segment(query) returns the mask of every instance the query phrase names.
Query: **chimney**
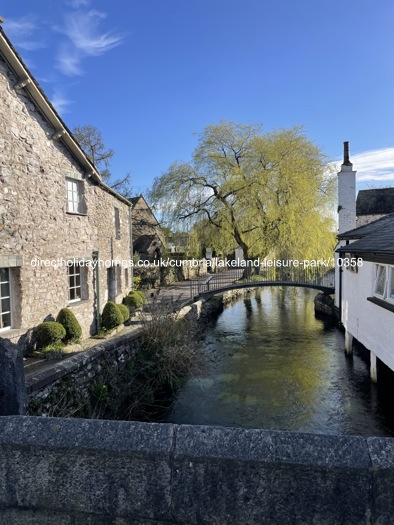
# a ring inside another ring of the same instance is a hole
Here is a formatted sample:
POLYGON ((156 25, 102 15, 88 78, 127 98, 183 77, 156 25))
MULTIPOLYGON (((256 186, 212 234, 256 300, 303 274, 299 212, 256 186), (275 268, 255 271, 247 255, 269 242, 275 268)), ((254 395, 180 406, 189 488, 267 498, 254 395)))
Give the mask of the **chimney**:
POLYGON ((350 161, 349 148, 349 142, 344 142, 344 148, 343 163, 340 171, 338 174, 338 229, 340 234, 353 229, 356 227, 356 171, 353 171, 353 166, 350 161))
POLYGON ((352 163, 350 162, 349 151, 349 143, 350 142, 346 141, 342 144, 344 144, 344 155, 343 166, 348 166, 352 167, 352 163))

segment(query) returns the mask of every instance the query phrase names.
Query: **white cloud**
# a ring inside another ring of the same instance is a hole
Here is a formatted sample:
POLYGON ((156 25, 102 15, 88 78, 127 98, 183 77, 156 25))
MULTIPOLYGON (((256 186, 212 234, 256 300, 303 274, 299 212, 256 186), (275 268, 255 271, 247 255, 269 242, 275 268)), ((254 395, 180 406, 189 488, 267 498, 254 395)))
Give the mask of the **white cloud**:
POLYGON ((67 113, 67 109, 68 107, 71 103, 71 101, 64 96, 60 91, 56 90, 55 89, 53 96, 51 97, 51 101, 53 105, 59 114, 62 114, 67 113))
POLYGON ((56 60, 58 69, 64 74, 69 76, 73 76, 82 75, 83 73, 80 65, 81 57, 77 50, 70 45, 64 44, 59 49, 56 60))
POLYGON ((35 15, 28 15, 18 19, 6 19, 4 25, 5 30, 17 48, 23 49, 28 51, 32 51, 46 47, 46 43, 41 39, 37 39, 39 23, 35 15))
POLYGON ((64 33, 68 36, 75 46, 78 49, 83 53, 90 56, 98 56, 110 50, 119 45, 121 41, 121 37, 110 33, 100 33, 99 28, 100 22, 106 18, 106 14, 95 10, 91 10, 85 15, 79 12, 66 15, 65 26, 64 33))
MULTIPOLYGON (((383 149, 371 150, 349 156, 353 165, 353 169, 357 171, 356 177, 358 182, 373 181, 378 181, 383 182, 394 181, 394 148, 385 148, 383 149)), ((341 161, 339 161, 334 163, 336 171, 340 171, 341 161)))
POLYGON ((68 13, 65 17, 65 22, 62 28, 57 27, 56 30, 67 36, 70 41, 68 46, 62 46, 59 50, 57 58, 59 69, 65 74, 70 76, 83 74, 80 64, 83 58, 91 56, 99 56, 118 46, 122 40, 122 36, 114 34, 113 32, 101 32, 100 25, 107 15, 105 13, 94 10, 89 11, 77 11, 72 13, 68 13))

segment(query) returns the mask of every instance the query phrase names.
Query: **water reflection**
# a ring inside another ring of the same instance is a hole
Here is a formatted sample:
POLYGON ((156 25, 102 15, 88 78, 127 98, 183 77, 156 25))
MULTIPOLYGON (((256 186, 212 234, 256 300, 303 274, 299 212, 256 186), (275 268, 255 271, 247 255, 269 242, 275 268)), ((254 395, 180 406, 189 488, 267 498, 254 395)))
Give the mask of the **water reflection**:
POLYGON ((203 376, 190 379, 182 389, 166 417, 166 421, 179 423, 236 426, 247 428, 259 428, 306 431, 324 433, 374 435, 394 435, 394 421, 388 410, 383 408, 375 385, 370 382, 367 366, 359 356, 348 359, 344 354, 344 337, 333 324, 315 317, 313 301, 316 291, 304 289, 271 287, 260 290, 226 308, 206 335, 205 350, 207 365, 203 376))

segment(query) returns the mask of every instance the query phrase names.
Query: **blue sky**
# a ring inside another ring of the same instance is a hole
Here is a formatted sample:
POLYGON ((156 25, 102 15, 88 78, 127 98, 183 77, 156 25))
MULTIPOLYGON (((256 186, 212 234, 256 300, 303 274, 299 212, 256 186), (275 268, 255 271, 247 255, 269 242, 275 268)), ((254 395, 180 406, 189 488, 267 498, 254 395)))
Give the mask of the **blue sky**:
POLYGON ((111 0, 7 0, 2 2, 0 13, 5 19, 4 30, 69 127, 88 124, 98 127, 102 132, 106 146, 116 151, 111 170, 115 179, 131 171, 135 193, 145 192, 151 185, 154 177, 160 175, 176 160, 189 160, 197 141, 195 133, 223 119, 249 123, 262 123, 265 130, 302 125, 306 133, 334 161, 341 157, 343 140, 350 141, 351 159, 358 174, 358 188, 394 185, 394 2, 390 0, 333 0, 327 1, 305 0, 243 0, 111 0))

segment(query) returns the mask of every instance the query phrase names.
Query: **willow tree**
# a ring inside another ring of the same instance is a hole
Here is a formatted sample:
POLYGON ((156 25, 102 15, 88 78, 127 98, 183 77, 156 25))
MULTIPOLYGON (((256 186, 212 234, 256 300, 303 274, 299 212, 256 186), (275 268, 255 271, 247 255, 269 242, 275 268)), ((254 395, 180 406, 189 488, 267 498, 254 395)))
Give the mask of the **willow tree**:
POLYGON ((330 232, 329 210, 333 201, 333 178, 327 175, 327 160, 317 146, 307 138, 300 128, 283 129, 263 134, 260 126, 223 121, 219 124, 208 126, 199 135, 199 140, 190 162, 174 162, 162 176, 155 179, 150 197, 156 208, 173 221, 187 222, 192 224, 202 220, 219 231, 221 240, 225 239, 231 250, 237 245, 243 249, 245 258, 263 257, 273 253, 293 252, 306 257, 326 247, 330 232))

